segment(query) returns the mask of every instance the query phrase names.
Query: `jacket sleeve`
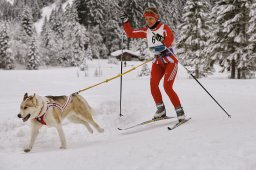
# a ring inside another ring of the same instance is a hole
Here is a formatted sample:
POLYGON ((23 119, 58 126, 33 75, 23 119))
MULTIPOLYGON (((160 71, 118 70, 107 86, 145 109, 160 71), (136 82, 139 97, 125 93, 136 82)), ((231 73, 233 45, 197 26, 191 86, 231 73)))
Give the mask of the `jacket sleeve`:
POLYGON ((125 23, 124 24, 124 29, 126 33, 129 38, 146 38, 147 36, 147 28, 143 28, 135 29, 132 28, 130 23, 129 21, 125 23))
POLYGON ((165 37, 164 41, 163 41, 167 48, 168 47, 169 48, 172 44, 174 40, 174 36, 172 31, 168 25, 164 25, 164 37, 165 37))

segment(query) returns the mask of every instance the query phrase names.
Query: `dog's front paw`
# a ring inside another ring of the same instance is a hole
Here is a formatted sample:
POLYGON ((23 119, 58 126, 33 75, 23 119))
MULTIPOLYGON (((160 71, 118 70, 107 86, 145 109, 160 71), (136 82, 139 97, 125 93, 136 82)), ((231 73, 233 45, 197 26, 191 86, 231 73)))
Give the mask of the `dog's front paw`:
POLYGON ((30 148, 25 148, 27 149, 23 149, 25 150, 23 151, 27 153, 31 151, 31 149, 30 148))

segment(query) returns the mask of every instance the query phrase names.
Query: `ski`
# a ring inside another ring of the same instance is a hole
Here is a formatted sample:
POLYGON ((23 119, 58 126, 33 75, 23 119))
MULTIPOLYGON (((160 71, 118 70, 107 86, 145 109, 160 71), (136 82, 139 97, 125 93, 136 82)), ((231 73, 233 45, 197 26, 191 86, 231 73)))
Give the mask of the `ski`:
POLYGON ((162 120, 171 119, 176 117, 170 117, 166 116, 166 117, 154 119, 148 120, 135 125, 129 127, 123 128, 118 128, 118 130, 126 130, 137 127, 143 125, 155 122, 162 120))
POLYGON ((190 117, 188 118, 187 118, 183 120, 180 122, 179 122, 172 126, 166 127, 169 129, 167 130, 172 130, 187 122, 192 118, 190 117))

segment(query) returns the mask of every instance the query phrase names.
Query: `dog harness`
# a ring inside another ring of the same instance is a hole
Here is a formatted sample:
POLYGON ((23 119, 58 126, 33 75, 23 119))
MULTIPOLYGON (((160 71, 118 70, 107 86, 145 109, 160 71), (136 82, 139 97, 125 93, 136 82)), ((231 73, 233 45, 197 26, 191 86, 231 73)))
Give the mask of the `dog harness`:
POLYGON ((66 101, 64 105, 60 105, 59 103, 53 102, 48 102, 47 100, 47 105, 46 109, 44 113, 40 113, 43 111, 44 105, 42 108, 38 117, 35 118, 38 122, 44 125, 46 125, 45 118, 47 112, 49 108, 54 107, 56 107, 62 112, 60 113, 64 112, 65 109, 70 102, 72 98, 72 95, 70 95, 66 101))

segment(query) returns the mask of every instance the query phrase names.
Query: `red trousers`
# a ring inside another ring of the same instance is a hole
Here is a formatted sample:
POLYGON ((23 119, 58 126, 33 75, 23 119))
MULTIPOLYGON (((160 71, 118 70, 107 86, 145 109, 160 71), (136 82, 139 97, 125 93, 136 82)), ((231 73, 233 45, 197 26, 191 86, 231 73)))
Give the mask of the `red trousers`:
POLYGON ((151 90, 152 95, 156 104, 163 103, 162 97, 159 87, 160 80, 163 78, 164 75, 164 80, 163 84, 165 91, 169 97, 175 109, 181 106, 181 104, 179 98, 176 93, 173 89, 173 85, 178 69, 178 63, 176 60, 174 63, 168 62, 170 63, 158 62, 154 62, 152 65, 151 74, 151 78, 150 82, 151 90))

